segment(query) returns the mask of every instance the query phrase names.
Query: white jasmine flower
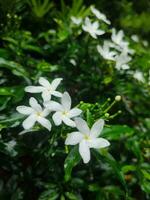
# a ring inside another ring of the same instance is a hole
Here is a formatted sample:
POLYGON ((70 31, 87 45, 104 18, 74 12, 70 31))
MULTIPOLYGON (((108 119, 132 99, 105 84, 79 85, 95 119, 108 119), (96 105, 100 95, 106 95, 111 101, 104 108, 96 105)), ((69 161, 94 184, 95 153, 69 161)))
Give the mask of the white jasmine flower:
POLYGON ((98 19, 103 21, 108 24, 112 24, 110 22, 106 17, 106 15, 105 15, 98 10, 93 6, 90 7, 90 8, 92 12, 98 19))
POLYGON ((59 126, 63 122, 67 125, 73 127, 75 127, 75 122, 71 119, 73 118, 80 115, 82 111, 80 109, 76 108, 71 109, 71 100, 70 96, 67 92, 63 92, 65 93, 63 94, 61 100, 61 104, 53 101, 47 102, 45 103, 45 107, 50 110, 52 111, 56 111, 56 112, 52 117, 55 124, 55 125, 59 126))
POLYGON ((128 46, 128 42, 127 42, 123 40, 124 34, 124 33, 121 29, 117 34, 116 29, 113 28, 112 31, 112 36, 111 37, 112 41, 120 47, 123 48, 127 48, 128 46))
POLYGON ((132 35, 131 38, 134 42, 139 42, 139 37, 136 35, 132 35))
POLYGON ((134 78, 139 81, 144 83, 145 81, 143 74, 141 71, 136 70, 133 75, 134 78))
POLYGON ((128 64, 129 61, 131 61, 131 57, 130 56, 129 57, 127 53, 123 51, 120 55, 118 55, 115 57, 116 65, 115 67, 117 68, 115 69, 122 70, 120 69, 125 70, 130 68, 128 64))
POLYGON ((72 22, 76 25, 80 25, 82 21, 82 18, 79 18, 72 16, 71 17, 72 22))
POLYGON ((56 90, 62 79, 63 78, 57 78, 53 80, 51 84, 50 85, 49 81, 42 77, 39 78, 39 84, 42 86, 27 86, 25 89, 26 92, 33 93, 42 93, 42 97, 44 101, 48 101, 50 100, 52 95, 57 97, 61 97, 63 95, 60 92, 56 91, 56 90))
POLYGON ((74 60, 76 59, 70 59, 70 63, 75 66, 77 65, 76 61, 74 60))
POLYGON ((111 60, 115 60, 115 57, 117 53, 114 51, 110 51, 110 46, 108 41, 104 41, 104 42, 103 46, 97 45, 97 49, 100 54, 104 59, 111 60))
POLYGON ((84 163, 88 163, 90 160, 90 148, 95 148, 97 149, 106 147, 110 145, 110 144, 106 139, 102 138, 98 138, 103 128, 104 124, 104 120, 102 119, 100 119, 94 123, 94 124, 90 130, 86 122, 81 118, 76 118, 75 120, 76 126, 78 130, 77 132, 73 132, 69 134, 68 135, 65 142, 66 145, 75 145, 79 143, 79 152, 82 158, 84 163))
POLYGON ((143 43, 143 44, 146 48, 148 45, 148 41, 144 40, 143 43))
POLYGON ((83 30, 89 33, 93 38, 97 39, 97 35, 103 35, 105 32, 102 30, 98 29, 99 27, 99 23, 97 21, 93 23, 92 23, 88 17, 86 17, 84 25, 82 25, 83 30))
POLYGON ((39 104, 38 103, 36 99, 32 97, 29 99, 29 103, 31 107, 25 106, 19 106, 16 108, 19 113, 29 116, 23 121, 23 125, 24 129, 29 129, 33 127, 36 121, 37 122, 39 123, 50 131, 51 129, 51 123, 45 118, 50 112, 49 110, 45 108, 46 109, 42 109, 41 105, 39 104))

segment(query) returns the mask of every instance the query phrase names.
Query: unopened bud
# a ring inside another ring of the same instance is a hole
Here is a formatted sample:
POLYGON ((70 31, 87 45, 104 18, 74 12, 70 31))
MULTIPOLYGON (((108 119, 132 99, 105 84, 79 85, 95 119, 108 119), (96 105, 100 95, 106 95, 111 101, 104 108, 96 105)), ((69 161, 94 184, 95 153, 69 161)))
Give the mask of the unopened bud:
POLYGON ((121 96, 119 95, 118 94, 115 98, 115 101, 120 101, 121 100, 121 96))
POLYGON ((107 118, 111 115, 109 113, 105 113, 105 117, 107 118))

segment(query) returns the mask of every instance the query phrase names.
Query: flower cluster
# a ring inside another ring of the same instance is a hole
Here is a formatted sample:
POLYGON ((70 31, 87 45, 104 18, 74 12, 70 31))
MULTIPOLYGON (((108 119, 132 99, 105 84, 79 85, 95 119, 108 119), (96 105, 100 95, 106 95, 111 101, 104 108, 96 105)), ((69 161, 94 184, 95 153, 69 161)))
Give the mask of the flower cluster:
POLYGON ((104 45, 103 46, 97 45, 97 49, 100 54, 104 59, 109 60, 115 61, 116 64, 115 67, 118 70, 125 70, 130 68, 128 64, 131 60, 131 55, 135 52, 129 48, 129 43, 124 40, 124 33, 121 29, 117 34, 117 31, 113 28, 112 30, 111 41, 104 41, 104 45))
MULTIPOLYGON (((136 70, 131 70, 129 65, 132 60, 132 55, 135 53, 134 50, 129 47, 129 42, 125 39, 125 35, 122 29, 118 31, 114 28, 110 28, 109 33, 111 32, 111 34, 110 39, 104 40, 103 44, 98 44, 97 43, 96 48, 101 57, 102 57, 106 60, 111 61, 115 68, 116 69, 121 73, 126 71, 128 75, 129 74, 136 80, 142 83, 146 83, 146 80, 142 71, 135 69, 136 70)), ((83 31, 87 32, 92 38, 97 39, 98 39, 98 36, 105 34, 106 30, 104 30, 100 29, 101 22, 107 25, 111 25, 111 21, 107 19, 106 15, 101 12, 92 5, 91 7, 90 5, 90 11, 89 15, 84 18, 80 16, 76 17, 75 16, 71 16, 71 20, 74 25, 78 27, 80 26, 81 28, 79 32, 77 33, 81 33, 83 31)), ((136 35, 132 35, 130 39, 136 43, 140 41, 138 36, 136 35)), ((75 60, 71 58, 70 63, 75 66, 76 64, 75 60)), ((146 46, 148 45, 148 41, 142 41, 143 45, 146 46)), ((148 84, 150 84, 149 78, 148 76, 148 84)))
POLYGON ((58 86, 62 80, 61 78, 57 78, 52 81, 52 83, 48 83, 50 82, 42 76, 39 80, 39 86, 27 86, 25 89, 26 92, 33 93, 41 93, 42 99, 42 107, 34 97, 29 98, 29 105, 31 106, 27 106, 21 105, 16 108, 18 112, 27 116, 27 118, 23 121, 23 125, 24 129, 30 129, 34 126, 36 122, 38 123, 50 131, 52 127, 51 121, 47 118, 51 113, 52 119, 55 125, 58 126, 63 123, 68 126, 73 128, 77 128, 78 131, 70 133, 67 137, 65 143, 67 145, 75 145, 79 143, 79 152, 82 158, 84 163, 88 163, 90 159, 90 148, 103 148, 109 146, 110 144, 106 139, 102 138, 98 138, 98 137, 102 130, 104 125, 104 120, 100 119, 96 121, 90 130, 86 122, 81 117, 82 110, 76 107, 72 108, 71 107, 72 102, 69 93, 67 92, 62 93, 56 90, 58 86), (53 96, 60 99, 60 102, 57 102, 51 99, 53 96))
MULTIPOLYGON (((118 70, 125 70, 129 69, 129 65, 128 64, 131 60, 131 56, 134 52, 133 50, 129 48, 129 44, 128 42, 124 40, 124 33, 121 29, 118 33, 115 28, 112 28, 111 33, 112 31, 111 40, 106 40, 103 45, 97 45, 97 50, 99 53, 104 59, 113 61, 117 64, 115 64, 115 68, 118 70)), ((91 14, 95 16, 93 17, 96 17, 96 22, 94 19, 94 21, 88 17, 86 17, 84 21, 81 19, 83 18, 77 18, 73 16, 71 18, 72 22, 77 25, 80 25, 83 21, 82 28, 82 30, 89 33, 91 37, 92 37, 95 39, 99 38, 97 37, 104 34, 105 32, 106 31, 99 29, 100 25, 99 21, 101 21, 108 25, 112 24, 111 23, 106 17, 106 15, 105 15, 98 10, 93 6, 90 7, 91 11, 91 14)))

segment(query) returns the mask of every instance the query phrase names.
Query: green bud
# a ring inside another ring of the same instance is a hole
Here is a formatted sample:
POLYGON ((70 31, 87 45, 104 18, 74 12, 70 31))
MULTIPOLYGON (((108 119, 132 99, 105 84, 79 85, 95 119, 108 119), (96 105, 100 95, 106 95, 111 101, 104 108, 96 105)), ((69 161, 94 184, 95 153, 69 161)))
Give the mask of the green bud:
POLYGON ((111 115, 109 113, 105 113, 105 117, 107 118, 111 115))

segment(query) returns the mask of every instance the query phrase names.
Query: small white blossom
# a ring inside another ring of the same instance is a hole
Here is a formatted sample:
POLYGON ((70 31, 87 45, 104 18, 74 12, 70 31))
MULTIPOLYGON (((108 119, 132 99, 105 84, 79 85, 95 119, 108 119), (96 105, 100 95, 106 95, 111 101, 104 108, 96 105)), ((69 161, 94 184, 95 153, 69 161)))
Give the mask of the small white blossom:
POLYGON ((71 17, 72 22, 76 25, 80 25, 82 21, 82 18, 79 18, 72 16, 71 17))
POLYGON ((77 65, 76 61, 74 60, 76 59, 70 59, 70 63, 75 66, 77 65))
POLYGON ((143 43, 143 44, 146 48, 148 45, 148 41, 144 40, 143 43))
POLYGON ((138 43, 139 41, 139 37, 136 35, 132 35, 131 38, 133 41, 138 43))
POLYGON ((136 70, 133 75, 134 78, 139 81, 144 83, 145 81, 143 74, 141 71, 136 70))
POLYGON ((52 95, 57 97, 61 97, 63 95, 60 92, 56 91, 56 90, 58 86, 62 80, 62 78, 57 78, 53 80, 51 84, 50 85, 49 81, 42 77, 39 78, 39 84, 42 86, 27 86, 25 89, 26 92, 33 93, 42 93, 42 97, 44 101, 48 101, 50 100, 52 95))
POLYGON ((36 121, 37 122, 39 123, 50 131, 51 129, 51 123, 45 118, 50 112, 49 110, 45 108, 46 109, 42 109, 41 105, 39 104, 38 103, 36 99, 32 97, 29 99, 29 103, 31 107, 25 106, 19 106, 16 108, 19 113, 29 116, 23 121, 23 125, 24 129, 29 129, 33 127, 36 121))
POLYGON ((97 39, 97 35, 103 35, 105 32, 104 31, 99 29, 99 23, 97 21, 92 23, 88 17, 86 17, 85 22, 82 26, 83 30, 89 33, 93 38, 97 39))
POLYGON ((76 118, 75 121, 78 131, 70 133, 67 137, 65 143, 67 145, 75 145, 79 143, 79 152, 82 158, 84 163, 88 163, 90 160, 90 148, 95 148, 97 149, 106 147, 110 145, 110 144, 106 139, 102 138, 98 138, 98 137, 103 129, 104 124, 104 120, 102 119, 100 119, 94 123, 94 124, 90 130, 86 122, 81 118, 76 118))
POLYGON ((121 29, 117 34, 116 29, 113 28, 112 30, 112 34, 111 38, 114 43, 123 48, 127 46, 128 44, 129 43, 123 40, 124 34, 124 33, 121 29))
POLYGON ((115 68, 119 70, 122 70, 120 69, 125 70, 126 70, 130 68, 128 64, 128 62, 132 61, 131 60, 131 59, 130 55, 129 57, 127 53, 123 51, 120 55, 117 55, 115 59, 116 63, 116 64, 115 68))
POLYGON ((55 125, 59 126, 63 122, 67 125, 73 127, 75 127, 75 122, 71 119, 80 115, 82 111, 81 110, 77 108, 72 108, 71 110, 71 99, 70 95, 66 92, 64 92, 64 94, 62 96, 61 100, 61 104, 53 101, 47 102, 44 104, 46 108, 52 111, 56 111, 53 115, 52 117, 55 124, 55 125))
POLYGON ((93 6, 90 7, 90 8, 92 12, 98 19, 103 21, 108 24, 112 24, 110 22, 106 17, 106 15, 105 15, 98 10, 93 6))
POLYGON ((134 50, 133 50, 128 47, 129 45, 129 43, 128 42, 123 40, 124 34, 124 33, 121 29, 117 34, 116 29, 113 28, 112 30, 112 34, 111 38, 114 43, 114 48, 115 48, 120 51, 122 52, 122 51, 126 52, 125 51, 130 54, 133 54, 134 52, 134 50))
POLYGON ((114 51, 110 51, 110 46, 108 41, 104 41, 104 45, 103 46, 97 45, 97 49, 100 54, 104 59, 111 60, 115 60, 115 57, 117 53, 114 51))

